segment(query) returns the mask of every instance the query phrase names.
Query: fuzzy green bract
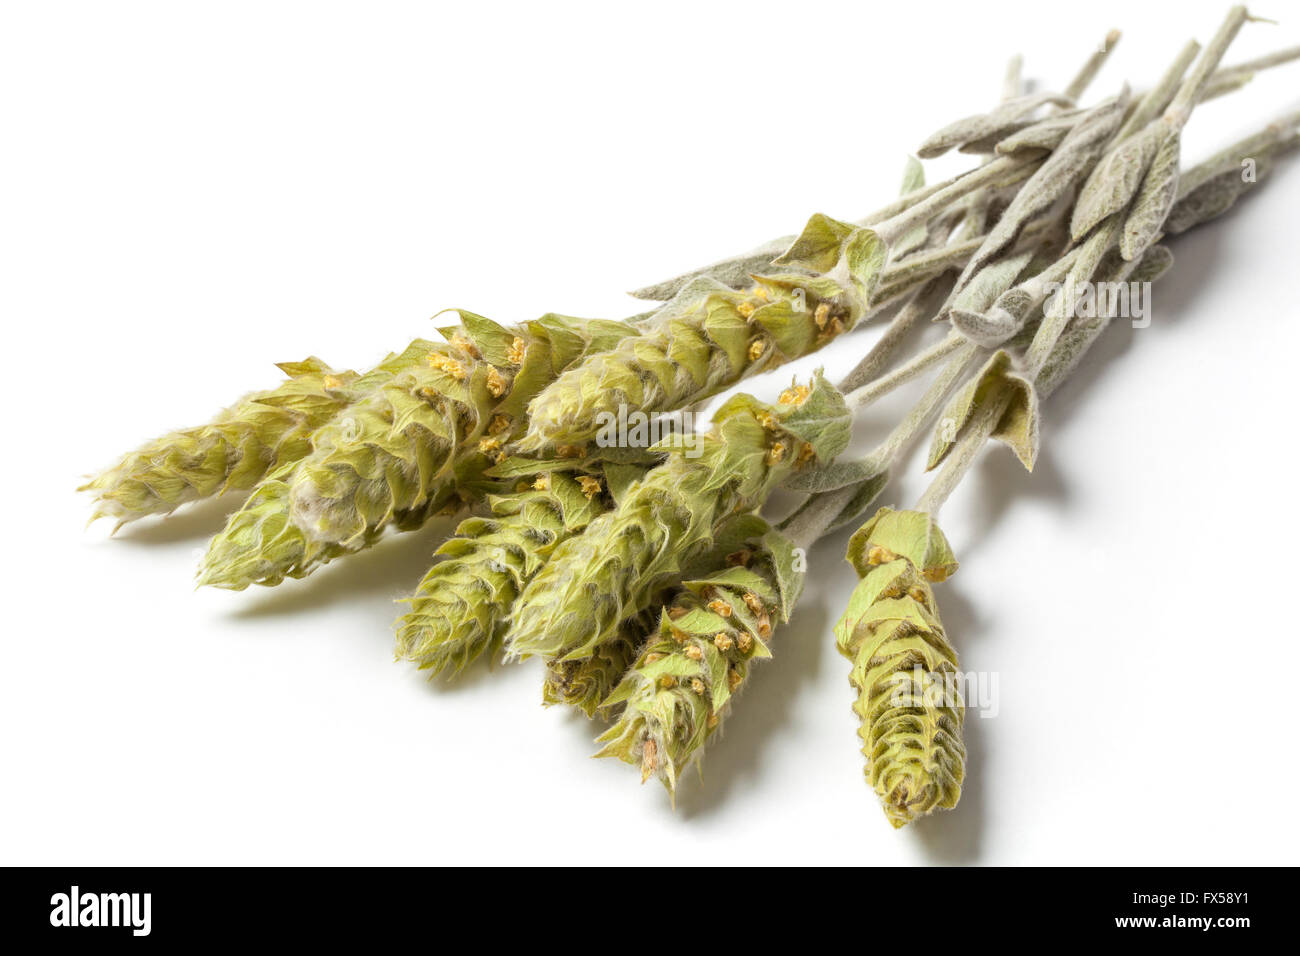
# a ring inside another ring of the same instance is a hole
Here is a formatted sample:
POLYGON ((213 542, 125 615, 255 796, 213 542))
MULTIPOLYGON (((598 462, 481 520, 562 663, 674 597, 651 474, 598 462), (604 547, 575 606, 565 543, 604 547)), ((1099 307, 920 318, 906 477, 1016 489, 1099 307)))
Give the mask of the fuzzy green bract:
POLYGON ((655 622, 647 619, 648 611, 620 622, 612 637, 598 645, 589 657, 579 660, 552 659, 547 662, 543 690, 543 703, 547 705, 566 704, 577 708, 590 717, 594 716, 635 660, 655 622))
POLYGON ((858 695, 853 709, 859 718, 867 775, 892 825, 899 827, 938 808, 951 808, 958 802, 965 771, 965 750, 960 737, 965 708, 960 693, 957 657, 942 628, 930 583, 946 579, 958 567, 954 555, 932 516, 923 512, 881 508, 850 540, 847 556, 861 578, 834 630, 839 651, 852 662, 850 681, 858 695))
MULTIPOLYGON (((449 501, 455 485, 450 480, 455 449, 480 437, 487 424, 485 417, 492 400, 486 379, 495 366, 480 360, 465 346, 425 343, 425 359, 399 375, 317 432, 313 453, 301 462, 290 483, 290 520, 313 542, 345 544, 386 523, 396 515, 426 506, 441 507, 449 501)), ((508 388, 509 378, 497 372, 505 383, 508 388)))
POLYGON ((357 372, 333 370, 318 358, 310 357, 302 361, 277 365, 289 378, 277 388, 248 395, 207 424, 169 433, 136 450, 80 488, 97 497, 94 517, 115 517, 119 525, 152 514, 166 514, 185 503, 232 490, 249 490, 280 463, 295 461, 310 452, 310 434, 346 407, 356 396, 357 372))
POLYGON ((599 351, 632 331, 620 323, 541 321, 513 332, 475 315, 469 328, 454 331, 448 343, 429 349, 427 358, 352 410, 348 417, 321 430, 315 440, 316 447, 294 476, 291 503, 293 521, 315 540, 345 543, 387 523, 393 515, 440 504, 455 489, 471 487, 505 444, 515 437, 513 424, 535 391, 590 348, 599 351), (494 421, 505 423, 500 432, 492 432, 494 421))
POLYGON ((935 468, 947 457, 961 431, 982 407, 1000 402, 1005 403, 1005 407, 991 435, 1008 445, 1027 469, 1032 471, 1037 454, 1039 439, 1039 422, 1038 399, 1033 384, 1016 371, 1010 352, 999 349, 989 359, 983 368, 953 397, 940 415, 927 460, 927 470, 935 468))
MULTIPOLYGON (((288 463, 270 474, 259 484, 241 508, 231 516, 222 532, 213 538, 200 564, 197 579, 200 585, 240 590, 255 582, 269 586, 277 584, 287 578, 302 578, 318 566, 349 552, 340 545, 311 542, 290 522, 288 503, 294 463, 288 463)), ((379 539, 377 534, 368 541, 353 544, 354 551, 379 539)))
POLYGON ((646 330, 561 376, 529 405, 529 428, 522 445, 531 451, 558 444, 582 445, 597 437, 603 417, 630 411, 649 413, 684 408, 725 390, 742 379, 813 352, 854 326, 863 313, 885 262, 886 248, 874 232, 819 215, 813 216, 792 247, 774 263, 808 270, 810 274, 794 273, 755 275, 749 288, 739 292, 719 283, 700 280, 685 288, 650 321, 646 330))
POLYGON ((257 492, 212 542, 200 573, 201 583, 236 589, 303 576, 333 558, 371 546, 386 529, 414 530, 437 514, 503 489, 500 481, 487 474, 521 431, 526 402, 567 366, 633 332, 625 323, 547 315, 514 330, 464 311, 461 326, 445 331, 445 344, 416 340, 402 355, 409 359, 403 369, 313 436, 314 450, 290 470, 277 475, 278 486, 257 492))
POLYGON ((586 487, 573 475, 559 472, 547 474, 525 490, 491 498, 492 515, 466 519, 436 553, 444 559, 430 569, 410 599, 411 608, 397 623, 397 654, 436 674, 447 671, 455 674, 483 653, 498 649, 517 597, 559 543, 579 531, 610 506, 609 496, 594 477, 586 487))
POLYGON ((790 572, 794 564, 793 543, 755 516, 749 537, 730 557, 719 554, 712 573, 681 583, 659 617, 658 624, 633 665, 601 707, 620 713, 616 722, 598 739, 606 745, 597 756, 611 756, 641 767, 643 780, 656 775, 672 794, 684 769, 699 758, 707 741, 715 734, 747 677, 751 663, 772 656, 769 642, 775 626, 786 621, 802 585, 802 576, 790 572))
MULTIPOLYGON (((794 387, 782 397, 787 401, 770 406, 742 393, 727 402, 716 413, 711 433, 698 437, 698 458, 676 453, 629 490, 615 510, 595 519, 583 533, 563 543, 522 595, 514 624, 507 637, 507 652, 518 657, 535 655, 560 659, 584 659, 612 635, 619 622, 647 607, 656 591, 676 579, 712 546, 715 527, 726 516, 758 507, 781 479, 795 470, 831 461, 848 443, 851 417, 843 398, 818 372, 811 387, 794 387)), ((664 450, 682 452, 680 444, 669 444, 664 450)))

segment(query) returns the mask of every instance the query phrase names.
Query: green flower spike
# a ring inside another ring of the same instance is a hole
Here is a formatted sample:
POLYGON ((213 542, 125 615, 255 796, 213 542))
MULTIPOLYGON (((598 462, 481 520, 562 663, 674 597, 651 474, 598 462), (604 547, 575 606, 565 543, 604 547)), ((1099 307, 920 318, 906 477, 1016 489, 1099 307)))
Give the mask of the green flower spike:
MULTIPOLYGON (((226 526, 211 542, 199 569, 198 584, 240 590, 255 582, 268 585, 277 584, 287 577, 302 578, 317 566, 355 549, 311 541, 289 519, 290 484, 301 457, 285 461, 258 483, 244 505, 228 519, 226 526)), ((416 339, 402 353, 392 353, 353 384, 349 390, 358 401, 394 379, 404 371, 422 362, 432 343, 416 339)), ((367 546, 379 538, 375 533, 361 546, 367 546)))
POLYGON ((198 570, 198 584, 240 591, 252 583, 276 585, 287 577, 301 578, 318 566, 347 552, 340 546, 310 542, 288 519, 289 481, 296 465, 289 462, 270 474, 257 486, 241 508, 229 518, 226 526, 211 542, 198 570))
POLYGON ((745 547, 722 559, 720 568, 700 579, 683 582, 661 616, 659 625, 615 691, 602 703, 602 709, 623 708, 617 722, 598 739, 606 745, 596 756, 611 756, 641 767, 643 781, 657 775, 672 795, 683 771, 700 756, 707 741, 716 733, 733 697, 743 687, 751 662, 772 656, 768 643, 775 625, 786 622, 801 585, 801 578, 790 573, 795 561, 791 541, 754 517, 762 532, 745 547))
POLYGON ((707 435, 675 436, 671 457, 625 494, 616 509, 593 520, 584 533, 561 544, 521 597, 514 624, 507 638, 507 653, 517 657, 536 655, 559 660, 584 660, 613 635, 619 622, 647 607, 661 588, 684 577, 684 571, 709 551, 720 519, 760 506, 775 485, 796 470, 831 461, 847 444, 851 419, 843 398, 818 372, 811 387, 795 386, 782 395, 781 403, 770 407, 743 393, 726 402, 715 415, 713 430, 707 435), (693 450, 683 448, 693 438, 693 450))
POLYGON ((966 757, 960 734, 965 711, 957 685, 958 661, 941 625, 930 583, 944 580, 958 568, 953 552, 929 513, 882 508, 851 537, 846 555, 861 577, 835 630, 838 650, 852 662, 850 681, 859 694, 853 709, 860 719, 867 777, 881 799, 887 818, 897 828, 938 808, 953 808, 959 799, 966 757))
POLYGON ((200 583, 240 590, 253 583, 275 585, 286 577, 302 577, 333 558, 371 546, 389 526, 404 531, 419 528, 437 513, 455 509, 503 486, 486 473, 505 456, 504 448, 519 435, 526 401, 567 366, 590 352, 607 348, 632 330, 624 323, 549 315, 512 330, 470 313, 460 312, 464 325, 444 331, 447 343, 413 342, 403 354, 407 367, 313 435, 314 451, 290 471, 277 473, 275 486, 254 495, 212 542, 200 572, 200 583))
POLYGON ((468 518, 437 553, 445 558, 430 569, 409 601, 412 607, 397 623, 397 656, 414 662, 435 674, 450 670, 454 675, 483 653, 497 650, 517 598, 526 583, 537 573, 557 544, 583 529, 595 516, 609 509, 610 499, 599 478, 556 472, 539 475, 535 482, 514 494, 491 498, 492 516, 468 518))
POLYGON ((787 252, 775 264, 809 270, 807 274, 754 275, 750 288, 739 292, 714 281, 696 281, 663 307, 642 334, 624 339, 618 346, 569 371, 538 395, 529 406, 529 429, 521 446, 532 451, 551 445, 584 445, 599 434, 603 421, 623 410, 650 413, 684 408, 717 394, 744 378, 818 350, 860 320, 884 264, 886 245, 871 232, 820 215, 814 216, 787 252))
POLYGON ((482 472, 503 457, 503 446, 513 440, 526 402, 570 363, 594 348, 601 351, 633 331, 623 323, 572 320, 552 315, 513 331, 474 314, 462 312, 463 326, 443 331, 449 342, 428 348, 424 363, 419 363, 315 436, 315 451, 303 462, 291 485, 291 520, 314 539, 343 544, 387 523, 394 515, 441 507, 450 500, 454 490, 481 484, 482 472))
POLYGON ((612 638, 598 645, 591 656, 582 660, 548 660, 543 686, 543 703, 547 706, 564 703, 579 708, 589 717, 594 717, 597 711, 631 666, 655 623, 648 611, 620 622, 612 638))
POLYGON ((450 479, 455 449, 484 437, 493 402, 510 389, 512 371, 482 361, 474 344, 457 336, 448 343, 423 343, 425 360, 397 376, 315 433, 313 453, 303 460, 290 481, 290 520, 315 542, 345 544, 389 523, 398 515, 441 508, 451 502, 455 485, 450 479))
POLYGON ((169 513, 182 504, 228 491, 250 489, 278 464, 298 460, 311 450, 309 435, 356 398, 358 373, 333 370, 313 356, 304 361, 277 365, 290 378, 275 389, 250 394, 205 425, 169 433, 124 456, 121 461, 78 489, 96 495, 96 510, 92 518, 113 517, 121 525, 148 515, 169 513))
MULTIPOLYGON (((625 675, 650 635, 657 632, 663 605, 680 585, 672 583, 662 594, 656 594, 646 610, 622 621, 609 639, 597 645, 590 656, 584 659, 548 659, 543 689, 543 703, 548 706, 562 702, 577 707, 589 717, 593 717, 625 675)), ((713 573, 754 548, 754 539, 769 530, 767 523, 754 514, 742 514, 722 521, 715 531, 713 546, 701 561, 687 570, 683 577, 693 577, 713 573)), ((617 709, 612 704, 606 713, 617 709)), ((621 490, 615 498, 623 499, 621 490)))

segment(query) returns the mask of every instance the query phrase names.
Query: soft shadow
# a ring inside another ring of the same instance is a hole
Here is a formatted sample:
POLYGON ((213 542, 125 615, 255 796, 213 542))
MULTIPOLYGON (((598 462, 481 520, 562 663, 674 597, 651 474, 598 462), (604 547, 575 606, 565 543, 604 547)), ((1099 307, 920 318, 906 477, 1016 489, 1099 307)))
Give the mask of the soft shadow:
MULTIPOLYGON (((1122 360, 1138 341, 1136 335, 1151 335, 1150 344, 1158 350, 1161 326, 1177 321, 1197 295, 1219 256, 1225 231, 1218 229, 1197 229, 1170 241, 1177 261, 1167 275, 1158 282, 1154 295, 1155 309, 1150 327, 1136 330, 1119 318, 1104 332, 1063 385, 1045 401, 1042 412, 1044 443, 1031 474, 1006 449, 996 448, 973 471, 967 480, 975 484, 979 502, 970 542, 962 550, 968 556, 975 554, 1014 501, 1038 499, 1064 505, 1069 495, 1068 483, 1051 454, 1052 435, 1061 432, 1072 415, 1081 408, 1086 411, 1087 397, 1114 364, 1122 360)), ((1229 220, 1235 210, 1222 217, 1229 220)))
MULTIPOLYGON (((470 664, 465 669, 454 675, 431 675, 425 681, 428 692, 441 695, 452 694, 472 689, 487 681, 497 678, 504 669, 519 665, 504 663, 499 653, 492 656, 485 654, 470 664)), ((403 667, 414 668, 408 661, 398 661, 403 667)))
POLYGON ((965 479, 974 485, 973 491, 979 505, 971 510, 973 517, 968 540, 961 547, 961 561, 972 561, 989 537, 991 530, 997 526, 1012 506, 1027 500, 1040 500, 1063 506, 1069 497, 1068 485, 1047 445, 1040 450, 1033 473, 1026 470, 1017 458, 998 443, 965 479))
MULTIPOLYGON (((975 862, 979 858, 987 816, 985 799, 987 794, 986 782, 994 771, 988 758, 990 738, 986 734, 985 722, 991 718, 981 718, 974 707, 967 708, 962 736, 967 752, 966 771, 959 802, 953 810, 936 812, 909 825, 929 862, 950 865, 975 862)), ((961 635, 962 643, 968 643, 967 638, 979 635, 981 624, 976 605, 963 594, 956 578, 942 585, 938 597, 945 630, 952 635, 961 635)))
POLYGON ((210 537, 222 529, 228 515, 239 509, 247 497, 247 492, 233 492, 229 494, 205 499, 185 505, 170 515, 144 518, 125 525, 113 535, 113 539, 129 545, 154 546, 177 543, 210 537))
MULTIPOLYGON (((963 547, 963 560, 974 555, 1013 502, 1032 497, 1064 504, 1069 495, 1068 484, 1050 453, 1051 434, 1060 431, 1113 364, 1124 359, 1129 350, 1141 342, 1135 335, 1151 335, 1150 345, 1158 349, 1161 326, 1178 320, 1215 267, 1227 229, 1196 229, 1169 242, 1177 260, 1167 275, 1157 283, 1151 327, 1135 330, 1124 320, 1118 320, 1105 332, 1058 391, 1043 406, 1043 425, 1046 441, 1031 475, 1004 449, 987 456, 967 479, 975 482, 979 502, 970 542, 963 547)), ((967 769, 959 805, 951 811, 940 812, 910 824, 929 862, 939 864, 968 864, 979 860, 987 812, 988 782, 997 771, 997 757, 992 751, 991 718, 982 718, 976 708, 969 708, 962 730, 967 752, 967 769)), ((939 596, 944 623, 949 633, 961 635, 963 643, 992 636, 983 633, 975 603, 964 597, 959 577, 944 585, 939 596)), ((1235 215, 1235 210, 1222 217, 1225 221, 1235 215)))
MULTIPOLYGON (((829 645, 832 621, 823 595, 812 594, 807 602, 797 605, 790 621, 776 630, 773 639, 773 659, 751 670, 747 686, 737 699, 720 737, 710 741, 699 773, 693 770, 678 786, 676 813, 685 820, 705 817, 720 810, 735 786, 762 773, 762 749, 787 721, 804 683, 815 681, 821 656, 829 645)), ((842 554, 853 528, 845 528, 821 540, 808 556, 809 568, 824 567, 842 554)))
POLYGON ((545 705, 542 701, 541 680, 537 686, 537 697, 539 705, 545 710, 558 713, 566 731, 578 735, 581 739, 582 752, 589 756, 593 756, 601 745, 595 743, 596 739, 614 724, 599 712, 590 718, 579 708, 563 704, 545 705))
MULTIPOLYGON (((275 587, 266 597, 257 598, 231 615, 237 619, 252 619, 319 610, 330 605, 388 594, 394 601, 409 595, 433 561, 433 552, 454 526, 450 519, 440 519, 416 531, 391 535, 369 549, 340 558, 303 580, 288 580, 275 587)), ((400 607, 394 603, 394 619, 400 614, 400 607)))
POLYGON ((747 686, 733 706, 735 710, 724 724, 721 738, 710 741, 701 767, 702 775, 693 770, 679 784, 676 805, 676 814, 688 821, 710 815, 720 810, 731 790, 739 783, 762 773, 762 748, 788 720, 802 683, 813 679, 831 627, 825 608, 818 602, 811 602, 801 609, 797 608, 790 621, 776 633, 773 642, 773 660, 752 669, 747 686))
MULTIPOLYGON (((1147 328, 1133 328, 1128 319, 1116 318, 1084 357, 1070 376, 1044 404, 1044 431, 1047 438, 1062 427, 1079 408, 1086 408, 1087 397, 1113 365, 1126 358, 1128 352, 1140 344, 1159 350, 1162 327, 1182 320, 1188 305, 1199 295, 1206 280, 1212 277, 1225 240, 1229 240, 1230 222, 1238 213, 1235 208, 1213 223, 1224 228, 1193 229, 1184 235, 1172 238, 1168 244, 1175 257, 1174 265, 1153 287, 1151 323, 1147 328)), ((1152 361, 1161 361, 1158 355, 1152 361)))
MULTIPOLYGON (((662 812, 687 821, 720 812, 731 790, 739 783, 761 773, 761 750, 788 719, 802 680, 809 679, 815 674, 822 643, 830 629, 824 612, 811 603, 801 612, 797 608, 790 622, 777 631, 773 641, 773 659, 753 668, 746 686, 734 702, 720 734, 709 740, 702 759, 685 771, 678 782, 675 806, 669 798, 662 801, 662 812)), ((613 722, 599 716, 590 719, 576 708, 559 707, 565 727, 580 738, 580 745, 593 755, 600 745, 593 743, 613 722)), ((644 785, 658 789, 659 782, 653 779, 644 785)))

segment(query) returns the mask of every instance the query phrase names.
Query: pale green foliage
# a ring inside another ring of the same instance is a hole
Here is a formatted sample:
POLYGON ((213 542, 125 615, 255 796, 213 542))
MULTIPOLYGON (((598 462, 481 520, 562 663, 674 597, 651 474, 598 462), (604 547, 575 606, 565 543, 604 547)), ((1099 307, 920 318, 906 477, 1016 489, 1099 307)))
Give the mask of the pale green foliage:
POLYGON ((1072 100, 1055 93, 1046 92, 1017 96, 1004 102, 990 113, 968 117, 952 122, 926 139, 917 149, 917 155, 924 159, 937 157, 955 147, 962 147, 990 140, 990 148, 969 150, 976 152, 987 152, 1003 138, 1028 126, 1024 119, 1040 107, 1049 104, 1066 107, 1074 105, 1072 100))
POLYGON ((1152 282, 1172 261, 1159 239, 1221 214, 1297 139, 1295 113, 1189 170, 1180 170, 1180 130, 1200 98, 1235 88, 1249 72, 1296 56, 1287 52, 1211 75, 1246 13, 1236 7, 1188 80, 1179 81, 1195 53, 1184 50, 1159 86, 1132 104, 1127 90, 1091 108, 1070 108, 1105 56, 1097 52, 1062 97, 1021 93, 1019 67, 1013 68, 1002 106, 941 128, 919 151, 930 156, 954 148, 990 156, 976 169, 927 188, 919 162, 909 161, 901 199, 855 224, 814 214, 799 234, 642 291, 672 301, 625 324, 552 315, 509 327, 465 311, 438 343, 418 339, 365 375, 333 371, 315 359, 281 366, 291 378, 277 388, 247 396, 208 425, 165 435, 89 482, 100 515, 127 521, 230 489, 252 490, 202 560, 199 582, 234 589, 277 583, 469 504, 488 506, 444 543, 397 625, 397 655, 432 673, 453 675, 481 656, 543 657, 545 704, 565 703, 612 720, 599 752, 639 766, 674 792, 684 768, 698 761, 801 589, 793 551, 864 514, 913 440, 940 414, 927 464, 943 467, 912 511, 882 508, 849 540, 848 555, 860 578, 834 631, 838 648, 850 661, 867 776, 894 827, 959 801, 965 771, 958 659, 941 625, 932 586, 958 567, 934 516, 992 438, 1004 441, 1032 468, 1039 442, 1039 401, 1062 382, 1113 318, 1114 306, 1075 315, 1076 290, 1084 282, 1152 282), (905 303, 839 393, 818 372, 810 387, 793 386, 773 405, 739 394, 717 410, 708 435, 673 436, 647 449, 592 441, 622 412, 659 413, 692 407, 755 374, 816 351, 895 303, 905 303), (946 368, 884 441, 855 461, 835 461, 848 443, 852 414, 943 361, 946 368), (955 331, 908 362, 897 354, 926 318, 950 322, 955 331), (758 513, 776 487, 807 496, 776 532, 758 513))
POLYGON ((656 622, 646 618, 650 611, 620 622, 611 638, 598 645, 590 657, 579 660, 547 660, 543 691, 543 703, 549 706, 561 703, 576 707, 591 718, 624 676, 656 622))
MULTIPOLYGON (((210 543, 198 570, 198 584, 240 591, 253 583, 272 586, 288 578, 303 578, 318 566, 346 553, 341 545, 312 542, 289 521, 289 484, 295 465, 291 462, 280 467, 260 482, 243 506, 229 518, 225 527, 210 543)), ((363 543, 354 543, 353 550, 377 541, 377 534, 374 539, 363 543)))
POLYGON ((441 511, 454 509, 502 486, 487 474, 521 430, 523 409, 529 398, 567 366, 589 352, 603 349, 632 331, 627 324, 550 315, 511 330, 478 316, 462 312, 463 326, 449 331, 446 344, 416 340, 403 354, 406 367, 314 435, 315 450, 292 469, 277 473, 275 486, 259 490, 213 541, 200 574, 201 583, 236 589, 304 576, 326 561, 373 545, 386 528, 413 530, 441 511))
POLYGON ((1164 143, 1173 133, 1168 124, 1159 122, 1151 124, 1113 148, 1096 166, 1080 191, 1071 216, 1071 237, 1077 243, 1107 217, 1125 210, 1133 199, 1156 155, 1164 143))
POLYGON ((595 519, 582 534, 565 541, 525 590, 507 640, 510 655, 583 660, 612 635, 619 622, 647 607, 658 589, 682 577, 683 571, 710 549, 718 522, 728 515, 758 507, 782 478, 795 470, 831 461, 848 443, 850 417, 842 396, 818 374, 811 388, 791 388, 780 404, 769 406, 743 394, 731 399, 715 414, 713 431, 701 438, 696 459, 676 453, 627 492, 616 509, 595 519))
MULTIPOLYGON (((746 377, 818 350, 857 322, 864 298, 852 284, 831 278, 796 275, 757 275, 748 290, 736 291, 716 283, 691 287, 665 306, 642 334, 624 339, 614 348, 565 373, 531 403, 525 447, 536 450, 554 444, 584 445, 598 435, 602 413, 616 415, 621 408, 649 413, 686 407, 720 392, 746 377)), ((835 239, 837 252, 829 262, 834 266, 842 236, 835 239)))
POLYGON ((80 488, 96 496, 95 518, 109 516, 125 523, 150 514, 168 513, 185 503, 227 491, 250 489, 279 463, 294 461, 309 453, 311 433, 343 409, 356 397, 357 372, 333 370, 312 356, 299 363, 281 363, 278 367, 290 377, 276 389, 250 394, 205 425, 169 433, 136 450, 80 488))
POLYGON ((437 674, 449 669, 454 674, 483 653, 498 649, 517 597, 559 543, 580 530, 611 505, 600 479, 557 472, 543 475, 525 489, 491 499, 492 515, 466 519, 437 552, 444 559, 432 567, 409 600, 411 609, 399 619, 397 627, 397 655, 437 674))
POLYGON ((1006 350, 997 350, 985 365, 951 400, 942 413, 935 431, 927 461, 927 469, 932 469, 944 461, 961 431, 981 408, 1002 402, 1005 406, 991 434, 1008 445, 1027 469, 1032 470, 1036 458, 1039 439, 1039 422, 1038 399, 1032 384, 1015 370, 1013 359, 1006 350))
POLYGON ((756 525, 748 539, 729 555, 718 555, 712 572, 695 580, 683 581, 659 617, 658 626, 616 689, 604 702, 603 709, 621 709, 618 720, 598 739, 606 745, 597 756, 611 756, 641 767, 643 780, 656 775, 672 793, 684 769, 699 757, 708 739, 716 732, 748 675, 751 663, 771 656, 769 641, 775 626, 786 621, 802 582, 801 577, 792 575, 793 547, 790 541, 755 518, 756 525))
POLYGON ((345 544, 407 513, 447 505, 454 491, 451 473, 455 449, 479 440, 485 430, 493 397, 488 390, 488 374, 495 371, 506 389, 510 381, 490 364, 478 360, 470 342, 445 344, 424 343, 425 358, 380 387, 316 433, 313 452, 301 461, 290 482, 290 520, 315 542, 345 544))
MULTIPOLYGON (((1093 317, 1077 316, 1067 327, 1036 379, 1035 390, 1041 399, 1049 396, 1061 382, 1067 378, 1113 319, 1112 310, 1098 309, 1093 317)), ((1172 253, 1164 245, 1154 245, 1149 248, 1138 263, 1125 262, 1118 249, 1112 249, 1097 272, 1103 282, 1130 282, 1138 285, 1156 281, 1173 263, 1172 253)))
POLYGON ((867 762, 866 773, 891 823, 897 828, 938 808, 952 808, 958 801, 965 770, 965 750, 960 738, 964 711, 960 695, 957 657, 941 626, 930 582, 943 580, 958 567, 946 540, 930 514, 881 508, 850 540, 847 556, 861 577, 835 630, 838 650, 852 662, 850 681, 859 694, 853 708, 861 722, 859 733, 867 762))
POLYGON ((291 494, 292 520, 315 540, 346 543, 386 524, 396 516, 442 504, 454 489, 471 491, 519 430, 520 413, 531 396, 585 350, 600 350, 632 332, 630 327, 619 323, 565 321, 556 316, 513 332, 476 315, 470 328, 454 330, 448 343, 429 347, 425 358, 315 435, 315 449, 294 475, 291 494))
POLYGON ((1158 238, 1167 217, 1175 204, 1178 186, 1181 137, 1177 130, 1161 141, 1124 221, 1119 247, 1125 260, 1136 261, 1158 238))
POLYGON ((959 288, 1015 240, 1030 220, 1047 210, 1089 173, 1124 118, 1127 96, 1127 91, 1121 96, 1104 102, 1090 110, 1073 125, 1060 144, 1016 193, 1011 202, 998 218, 979 250, 970 257, 959 281, 959 288))

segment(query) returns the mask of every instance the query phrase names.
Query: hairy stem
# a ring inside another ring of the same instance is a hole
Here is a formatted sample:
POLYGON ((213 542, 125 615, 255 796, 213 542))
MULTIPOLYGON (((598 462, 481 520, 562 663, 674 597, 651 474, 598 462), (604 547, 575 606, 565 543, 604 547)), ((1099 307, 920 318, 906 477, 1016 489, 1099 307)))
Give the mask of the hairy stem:
POLYGON ((1091 84, 1121 38, 1121 32, 1113 28, 1106 36, 1101 47, 1094 52, 1064 90, 1064 95, 1073 100, 1077 101, 1091 84))
POLYGON ((1003 388, 999 395, 990 397, 982 406, 953 447, 936 477, 917 501, 916 509, 934 516, 971 467, 984 445, 1009 407, 1014 395, 1010 388, 1003 388))
MULTIPOLYGON (((882 471, 888 470, 901 454, 912 444, 938 412, 955 384, 963 379, 981 357, 982 349, 969 342, 959 349, 916 404, 883 441, 864 458, 882 471)), ((808 548, 821 537, 857 493, 857 485, 848 486, 814 495, 811 501, 792 515, 782 529, 798 547, 808 548)))
POLYGON ((949 185, 924 200, 875 226, 875 230, 886 243, 890 243, 926 222, 952 203, 977 190, 993 184, 1006 184, 1010 179, 1027 177, 1042 161, 1041 157, 1015 155, 1000 157, 959 177, 949 185))
POLYGON ((1198 42, 1191 40, 1180 52, 1156 86, 1147 92, 1139 101, 1115 138, 1116 143, 1122 141, 1148 124, 1167 106, 1170 100, 1177 92, 1185 74, 1201 48, 1198 42))
POLYGON ((854 411, 860 410, 886 394, 914 379, 936 364, 960 349, 969 341, 961 333, 953 331, 943 339, 900 367, 848 393, 845 397, 850 409, 854 411))
POLYGON ((1186 122, 1202 94, 1205 86, 1240 29, 1249 18, 1246 8, 1238 4, 1230 10, 1225 20, 1193 68, 1191 74, 1180 88, 1165 115, 1176 128, 1181 128, 1186 122))
POLYGON ((897 351, 906 337, 922 323, 935 315, 939 307, 948 295, 956 276, 946 273, 926 283, 898 313, 877 341, 858 364, 838 385, 842 392, 851 392, 869 383, 878 376, 897 351))
POLYGON ((1115 216, 1094 231, 1079 248, 1078 256, 1065 277, 1063 286, 1057 295, 1055 303, 1044 318, 1030 345, 1025 357, 1025 365, 1028 370, 1028 377, 1032 380, 1043 367, 1074 312, 1077 284, 1089 281, 1107 252, 1114 243, 1119 233, 1120 223, 1115 216))

